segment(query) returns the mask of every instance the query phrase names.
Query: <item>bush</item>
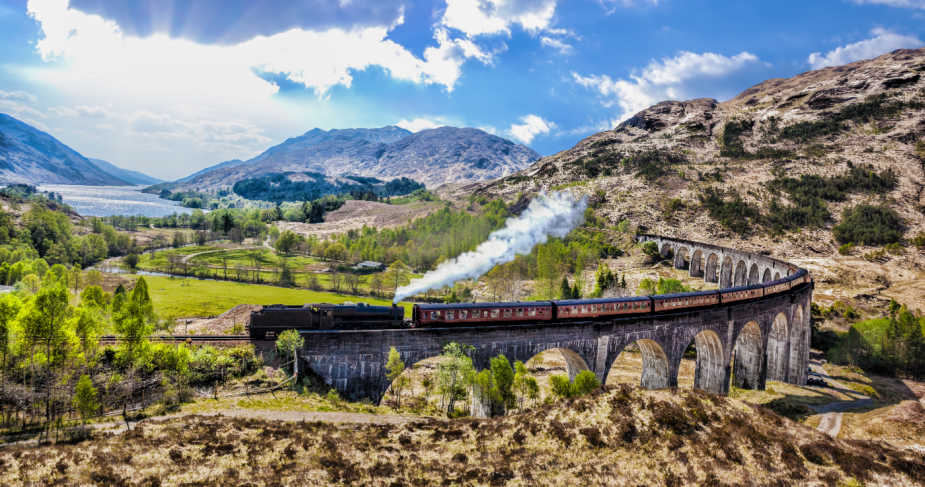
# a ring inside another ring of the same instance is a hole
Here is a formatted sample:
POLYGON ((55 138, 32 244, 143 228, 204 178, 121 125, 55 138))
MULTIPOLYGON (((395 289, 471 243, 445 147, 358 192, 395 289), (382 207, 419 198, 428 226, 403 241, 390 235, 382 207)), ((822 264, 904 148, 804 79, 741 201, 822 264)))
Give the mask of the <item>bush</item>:
POLYGON ((882 245, 897 242, 902 238, 905 228, 903 221, 895 211, 885 206, 875 206, 864 204, 859 204, 844 211, 841 222, 833 228, 833 233, 837 241, 841 243, 853 243, 869 245, 882 245))
POLYGON ((841 255, 846 255, 844 256, 850 255, 855 246, 853 243, 849 242, 850 243, 842 244, 838 249, 838 253, 841 255))
POLYGON ((577 374, 574 382, 570 382, 568 376, 564 374, 557 374, 550 377, 550 383, 551 389, 554 395, 561 398, 571 398, 585 395, 599 388, 601 384, 594 373, 588 370, 584 370, 577 374))
POLYGON ((755 205, 745 202, 735 190, 731 190, 727 193, 717 188, 712 187, 703 191, 698 197, 702 207, 706 208, 712 218, 728 229, 740 235, 744 235, 750 232, 753 223, 760 222, 761 213, 755 205))

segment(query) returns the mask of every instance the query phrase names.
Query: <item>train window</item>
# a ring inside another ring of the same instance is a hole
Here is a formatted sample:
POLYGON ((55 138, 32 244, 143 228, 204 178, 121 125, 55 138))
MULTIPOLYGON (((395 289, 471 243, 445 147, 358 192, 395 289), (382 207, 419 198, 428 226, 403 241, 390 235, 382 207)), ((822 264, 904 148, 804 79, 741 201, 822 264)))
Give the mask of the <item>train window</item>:
POLYGON ((496 318, 499 317, 500 313, 500 310, 498 309, 492 309, 491 312, 491 316, 492 318, 496 318))
POLYGON ((512 313, 512 310, 510 309, 504 309, 504 317, 507 318, 511 317, 512 313))
POLYGON ((460 310, 459 313, 459 318, 462 319, 466 319, 467 317, 468 312, 465 310, 460 310))
POLYGON ((530 308, 529 311, 529 316, 536 316, 536 308, 530 308))
POLYGON ((451 320, 455 319, 455 315, 454 311, 447 311, 446 314, 446 318, 447 320, 451 320))
POLYGON ((430 316, 431 319, 437 319, 438 317, 438 313, 435 311, 431 311, 430 316))
POLYGON ((524 313, 522 308, 518 308, 517 311, 517 316, 521 317, 524 316, 524 313))

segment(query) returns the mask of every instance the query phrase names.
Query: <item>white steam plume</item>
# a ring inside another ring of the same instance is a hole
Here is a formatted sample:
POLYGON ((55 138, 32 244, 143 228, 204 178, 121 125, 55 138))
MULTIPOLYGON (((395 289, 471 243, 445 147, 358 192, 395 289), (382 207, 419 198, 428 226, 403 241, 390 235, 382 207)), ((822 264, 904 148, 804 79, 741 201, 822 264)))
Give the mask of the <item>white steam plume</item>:
POLYGON ((511 261, 518 255, 528 254, 535 245, 546 242, 549 236, 562 238, 583 222, 588 200, 584 197, 577 199, 570 192, 562 191, 549 194, 540 193, 521 215, 507 220, 504 228, 492 232, 487 239, 475 249, 443 262, 435 269, 397 289, 394 302, 400 301, 408 297, 428 290, 441 288, 462 279, 476 278, 491 270, 494 266, 511 261))

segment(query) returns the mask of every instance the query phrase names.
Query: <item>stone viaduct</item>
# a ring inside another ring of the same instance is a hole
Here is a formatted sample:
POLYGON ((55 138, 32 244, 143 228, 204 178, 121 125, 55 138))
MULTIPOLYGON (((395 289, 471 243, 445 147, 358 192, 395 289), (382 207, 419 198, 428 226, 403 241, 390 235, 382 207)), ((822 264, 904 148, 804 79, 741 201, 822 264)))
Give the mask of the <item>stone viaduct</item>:
MULTIPOLYGON (((809 352, 812 283, 808 282, 754 299, 692 309, 687 308, 603 321, 575 323, 545 323, 472 327, 396 329, 386 330, 302 331, 305 342, 299 356, 302 370, 311 370, 345 397, 354 400, 366 397, 378 403, 390 385, 385 376, 385 365, 390 347, 395 347, 407 365, 440 354, 445 343, 456 342, 474 346, 473 361, 477 368, 487 368, 491 357, 503 354, 510 360, 527 360, 546 350, 557 349, 565 356, 570 377, 583 370, 592 370, 603 383, 614 362, 626 346, 637 343, 642 355, 641 386, 652 389, 677 387, 679 369, 685 350, 694 342, 696 350, 694 387, 718 394, 728 393, 730 381, 743 388, 764 389, 767 379, 799 384, 806 384, 809 352)), ((689 270, 691 276, 702 277, 708 282, 719 282, 720 289, 738 285, 764 283, 794 275, 799 271, 797 267, 769 257, 697 242, 658 236, 642 235, 637 240, 655 242, 663 256, 672 256, 675 267, 689 270)))

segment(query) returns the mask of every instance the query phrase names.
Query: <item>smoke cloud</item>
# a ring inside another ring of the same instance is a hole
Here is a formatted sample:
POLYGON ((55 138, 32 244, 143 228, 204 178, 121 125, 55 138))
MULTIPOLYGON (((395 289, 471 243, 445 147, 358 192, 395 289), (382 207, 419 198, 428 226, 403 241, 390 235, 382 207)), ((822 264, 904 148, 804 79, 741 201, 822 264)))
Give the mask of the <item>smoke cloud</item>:
POLYGON ((394 302, 400 301, 410 296, 432 289, 438 289, 464 279, 476 278, 490 271, 494 266, 512 261, 516 255, 528 254, 535 245, 544 243, 551 237, 563 237, 583 222, 587 201, 586 196, 578 199, 567 190, 548 194, 540 193, 521 215, 508 219, 504 227, 491 233, 486 241, 481 244, 475 249, 443 262, 435 269, 397 289, 394 302))

